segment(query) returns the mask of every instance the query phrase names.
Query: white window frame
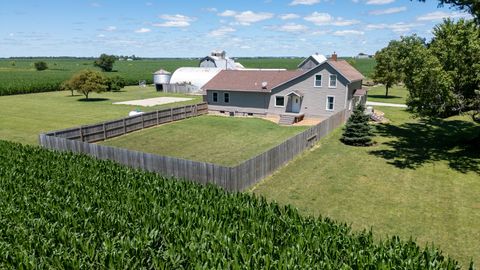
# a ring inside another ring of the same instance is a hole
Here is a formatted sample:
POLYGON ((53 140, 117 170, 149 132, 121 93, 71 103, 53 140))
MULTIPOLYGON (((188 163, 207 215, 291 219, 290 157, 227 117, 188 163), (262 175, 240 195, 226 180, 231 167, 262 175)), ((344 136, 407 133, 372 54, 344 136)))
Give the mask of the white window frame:
POLYGON ((335 109, 335 96, 331 95, 328 95, 326 98, 326 110, 329 111, 334 111, 335 109), (332 107, 334 108, 330 109, 329 108, 329 99, 330 97, 333 98, 332 107))
POLYGON ((314 75, 314 81, 313 86, 316 88, 321 88, 323 84, 323 75, 319 73, 318 73, 314 75), (317 76, 321 76, 320 83, 320 85, 318 85, 316 84, 317 80, 316 78, 317 76))
POLYGON ((274 105, 275 107, 279 107, 282 108, 286 106, 285 101, 285 96, 279 95, 274 96, 275 100, 274 101, 274 105), (283 97, 284 100, 283 105, 284 106, 277 105, 277 97, 283 97))
POLYGON ((337 88, 338 82, 338 76, 335 74, 330 74, 329 77, 329 85, 328 83, 329 88, 337 88), (332 82, 331 77, 331 76, 335 76, 335 82, 336 82, 335 86, 331 86, 331 80, 332 82))
POLYGON ((214 103, 218 103, 218 99, 219 95, 218 92, 212 92, 212 102, 214 103), (215 102, 214 95, 217 94, 217 99, 215 102))
POLYGON ((225 92, 223 96, 223 102, 226 103, 230 103, 230 99, 231 97, 229 92, 225 92), (227 94, 228 96, 228 102, 224 100, 226 100, 225 96, 226 97, 227 94))

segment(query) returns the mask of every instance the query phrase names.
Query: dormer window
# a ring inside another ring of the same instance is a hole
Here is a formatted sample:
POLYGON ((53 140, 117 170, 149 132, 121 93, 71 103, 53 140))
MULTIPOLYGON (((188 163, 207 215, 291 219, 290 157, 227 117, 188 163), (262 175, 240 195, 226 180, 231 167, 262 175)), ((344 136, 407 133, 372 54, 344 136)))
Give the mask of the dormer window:
POLYGON ((329 88, 336 88, 337 86, 337 75, 330 75, 329 78, 329 88))
POLYGON ((317 73, 314 77, 314 87, 322 87, 322 75, 318 74, 317 73))

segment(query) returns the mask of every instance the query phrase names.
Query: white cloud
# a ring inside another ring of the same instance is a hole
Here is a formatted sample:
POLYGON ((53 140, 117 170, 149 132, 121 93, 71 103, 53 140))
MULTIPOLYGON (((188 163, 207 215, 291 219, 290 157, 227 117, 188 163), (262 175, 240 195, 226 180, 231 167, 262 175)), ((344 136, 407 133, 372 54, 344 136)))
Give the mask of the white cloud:
POLYGON ((219 16, 228 17, 233 17, 238 24, 245 25, 250 25, 250 24, 258 22, 272 18, 274 14, 266 12, 258 12, 258 13, 251 11, 238 12, 230 10, 225 10, 225 11, 219 14, 219 16))
POLYGON ((106 36, 103 34, 98 34, 97 37, 99 38, 103 38, 106 36))
POLYGON ((217 8, 211 7, 203 9, 208 12, 217 12, 218 11, 217 8))
POLYGON ((229 33, 235 32, 237 30, 231 27, 221 27, 221 28, 214 30, 209 33, 209 35, 215 37, 219 37, 227 35, 229 33))
POLYGON ((151 29, 147 28, 141 28, 134 31, 137 33, 146 33, 151 32, 151 29))
POLYGON ((282 20, 287 20, 299 18, 300 16, 296 14, 290 13, 286 14, 283 14, 279 16, 282 20))
POLYGON ((393 3, 396 0, 369 0, 365 3, 368 5, 381 5, 393 3))
POLYGON ((453 18, 451 19, 458 18, 471 18, 471 15, 466 13, 456 12, 449 12, 451 13, 440 11, 436 11, 417 17, 418 22, 419 21, 435 21, 442 20, 445 18, 453 18))
POLYGON ((225 11, 217 15, 225 17, 234 16, 238 13, 232 10, 225 10, 225 11))
POLYGON ((347 26, 357 24, 360 22, 357 20, 345 20, 341 17, 335 18, 329 14, 327 13, 326 13, 315 12, 305 17, 304 16, 304 20, 311 22, 317 25, 326 25, 343 26, 347 26))
POLYGON ((113 32, 113 31, 117 30, 117 27, 115 26, 109 26, 104 29, 104 30, 109 32, 113 32))
POLYGON ((301 24, 289 23, 275 28, 276 30, 284 32, 304 32, 309 29, 308 28, 307 26, 301 24))
POLYGON ((173 15, 164 14, 159 16, 162 19, 166 22, 153 24, 153 26, 160 27, 186 27, 190 26, 190 22, 194 21, 196 19, 183 15, 179 14, 173 15))
POLYGON ((417 27, 422 25, 420 24, 411 23, 397 22, 399 23, 389 24, 383 24, 385 23, 379 24, 370 24, 366 26, 367 31, 368 30, 379 30, 388 29, 396 33, 404 33, 409 32, 412 28, 417 27))
POLYGON ((296 5, 312 5, 316 4, 320 2, 320 0, 293 0, 289 5, 293 6, 296 5))
POLYGON ((379 15, 392 14, 402 12, 407 10, 408 9, 404 6, 400 7, 396 7, 379 10, 373 10, 368 13, 371 15, 379 15))
POLYGON ((333 35, 338 36, 343 36, 360 35, 364 35, 364 33, 363 31, 351 30, 341 30, 339 31, 335 31, 333 34, 333 35))

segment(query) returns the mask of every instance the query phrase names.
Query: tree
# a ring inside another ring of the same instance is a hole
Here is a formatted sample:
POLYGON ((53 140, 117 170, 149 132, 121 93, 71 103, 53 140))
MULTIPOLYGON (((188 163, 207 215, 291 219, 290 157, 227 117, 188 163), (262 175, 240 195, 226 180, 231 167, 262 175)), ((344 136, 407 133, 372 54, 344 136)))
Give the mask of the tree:
POLYGON ((94 63, 95 66, 99 67, 105 72, 111 72, 113 68, 113 65, 116 59, 117 58, 113 55, 101 54, 99 58, 94 63))
POLYGON ((107 79, 107 84, 108 86, 107 91, 118 91, 125 87, 126 83, 124 79, 122 77, 118 76, 115 76, 107 79))
POLYGON ((371 136, 373 135, 371 128, 369 124, 369 116, 364 113, 365 109, 363 105, 359 104, 354 110, 347 122, 341 140, 344 144, 358 146, 369 146, 373 144, 371 136))
POLYGON ((34 65, 37 71, 42 71, 48 69, 48 66, 46 62, 42 61, 37 61, 39 62, 35 62, 34 65))
MULTIPOLYGON (((448 4, 462 11, 466 11, 471 14, 474 18, 476 23, 480 25, 480 1, 476 0, 439 0, 439 7, 441 7, 446 4, 448 4)), ((425 2, 425 0, 418 0, 421 2, 425 2)))
POLYGON ((386 89, 385 96, 388 97, 389 88, 401 81, 401 72, 399 71, 397 54, 396 42, 391 42, 388 46, 377 52, 375 55, 376 64, 373 75, 373 79, 375 83, 380 83, 384 84, 386 89))
POLYGON ((480 123, 479 117, 480 113, 478 106, 480 97, 475 90, 479 90, 480 80, 480 28, 471 21, 460 20, 456 23, 450 20, 446 20, 441 24, 437 25, 433 32, 434 37, 430 43, 426 44, 416 36, 403 37, 399 42, 399 52, 398 56, 405 85, 409 92, 407 103, 410 111, 419 116, 428 117, 446 117, 467 112, 471 113, 472 119, 480 123))
POLYGON ((107 80, 100 72, 91 70, 83 70, 72 76, 72 78, 63 84, 64 88, 72 91, 74 90, 86 96, 87 101, 90 93, 93 92, 99 93, 105 91, 108 87, 107 80))

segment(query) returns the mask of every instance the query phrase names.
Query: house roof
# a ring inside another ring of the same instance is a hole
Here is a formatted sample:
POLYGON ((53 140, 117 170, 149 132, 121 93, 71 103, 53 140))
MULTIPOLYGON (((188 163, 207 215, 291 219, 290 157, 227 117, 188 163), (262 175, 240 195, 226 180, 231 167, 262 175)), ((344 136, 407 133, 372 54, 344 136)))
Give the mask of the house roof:
POLYGON ((343 76, 350 82, 358 81, 364 79, 364 76, 357 70, 346 61, 344 60, 328 60, 327 62, 343 76))
POLYGON ((356 89, 354 93, 354 96, 363 96, 367 94, 368 89, 366 88, 362 88, 360 89, 356 89))
POLYGON ((256 92, 271 92, 272 89, 290 80, 299 76, 304 73, 304 71, 298 70, 293 71, 279 70, 222 70, 205 85, 203 86, 203 90, 226 90, 233 91, 256 92))
POLYGON ((317 65, 326 61, 327 59, 324 55, 318 54, 314 54, 304 59, 298 66, 299 68, 303 66, 305 62, 309 60, 309 59, 313 59, 316 63, 317 65))

